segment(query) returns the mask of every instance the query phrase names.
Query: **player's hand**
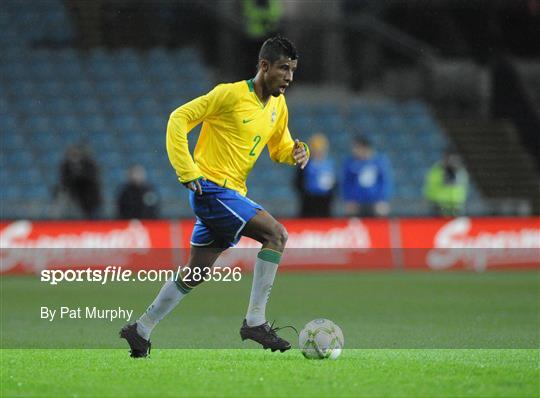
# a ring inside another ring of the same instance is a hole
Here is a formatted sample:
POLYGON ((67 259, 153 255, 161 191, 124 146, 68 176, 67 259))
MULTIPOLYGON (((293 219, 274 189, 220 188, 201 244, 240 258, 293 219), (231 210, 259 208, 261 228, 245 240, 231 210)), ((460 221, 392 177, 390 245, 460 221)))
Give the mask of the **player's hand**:
POLYGON ((192 191, 197 193, 198 195, 202 195, 202 188, 200 184, 200 180, 205 180, 205 178, 203 177, 198 178, 198 179, 184 183, 183 184, 184 186, 192 191))
POLYGON ((293 157, 297 165, 299 165, 301 169, 304 169, 307 164, 309 160, 309 156, 307 151, 304 145, 297 139, 295 139, 293 150, 293 157))

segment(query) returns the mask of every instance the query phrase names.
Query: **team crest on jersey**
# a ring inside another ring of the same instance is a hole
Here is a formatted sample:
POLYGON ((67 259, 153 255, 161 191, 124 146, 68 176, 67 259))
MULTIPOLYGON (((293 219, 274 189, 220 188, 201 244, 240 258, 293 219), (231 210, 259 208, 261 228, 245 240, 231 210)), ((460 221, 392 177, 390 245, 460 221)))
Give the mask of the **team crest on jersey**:
POLYGON ((274 108, 271 115, 271 122, 274 123, 276 118, 276 111, 274 108))

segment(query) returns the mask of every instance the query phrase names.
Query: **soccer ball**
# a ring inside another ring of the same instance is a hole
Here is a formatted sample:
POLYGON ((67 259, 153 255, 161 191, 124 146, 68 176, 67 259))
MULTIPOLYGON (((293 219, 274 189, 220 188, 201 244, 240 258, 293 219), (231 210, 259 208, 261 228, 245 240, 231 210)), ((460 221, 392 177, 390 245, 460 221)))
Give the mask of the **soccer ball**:
POLYGON ((309 359, 337 359, 341 353, 344 345, 344 339, 342 331, 336 324, 329 320, 320 318, 307 323, 299 335, 299 346, 304 356, 309 359))

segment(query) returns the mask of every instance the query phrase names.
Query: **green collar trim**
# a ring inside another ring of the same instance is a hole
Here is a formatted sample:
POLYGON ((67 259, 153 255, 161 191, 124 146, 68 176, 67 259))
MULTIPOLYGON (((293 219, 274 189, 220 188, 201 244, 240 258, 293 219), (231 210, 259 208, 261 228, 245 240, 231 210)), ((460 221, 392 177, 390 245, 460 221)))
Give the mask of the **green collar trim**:
MULTIPOLYGON (((257 101, 261 107, 261 109, 263 109, 265 108, 265 104, 262 103, 254 89, 254 86, 253 79, 248 79, 250 80, 246 80, 247 86, 248 84, 249 92, 253 93, 257 101)), ((268 103, 270 100, 270 99, 266 102, 268 103)))

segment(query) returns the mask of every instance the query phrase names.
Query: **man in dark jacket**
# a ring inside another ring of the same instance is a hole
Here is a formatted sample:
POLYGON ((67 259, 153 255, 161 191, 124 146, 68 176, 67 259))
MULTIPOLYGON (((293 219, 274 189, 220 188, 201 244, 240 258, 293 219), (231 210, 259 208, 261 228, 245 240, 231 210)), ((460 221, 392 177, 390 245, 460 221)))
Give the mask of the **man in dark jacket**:
POLYGON ((133 165, 128 172, 128 181, 121 187, 117 202, 118 208, 118 217, 122 219, 153 219, 159 217, 159 197, 155 190, 146 181, 146 170, 140 165, 133 165))
POLYGON ((99 171, 97 165, 88 148, 84 145, 80 147, 74 145, 68 149, 60 167, 60 188, 82 212, 83 217, 90 219, 94 219, 98 217, 99 210, 102 204, 101 189, 99 178, 99 171))

